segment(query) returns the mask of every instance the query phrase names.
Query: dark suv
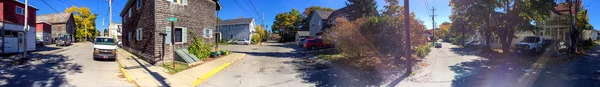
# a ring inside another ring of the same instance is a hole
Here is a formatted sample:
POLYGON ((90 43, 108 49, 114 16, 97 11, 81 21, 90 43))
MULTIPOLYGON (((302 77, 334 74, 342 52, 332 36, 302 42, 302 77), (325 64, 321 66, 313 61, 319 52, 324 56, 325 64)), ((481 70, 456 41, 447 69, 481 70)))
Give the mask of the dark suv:
POLYGON ((55 44, 57 46, 67 46, 71 44, 71 38, 67 36, 63 36, 63 37, 56 38, 58 39, 54 41, 56 41, 55 44))

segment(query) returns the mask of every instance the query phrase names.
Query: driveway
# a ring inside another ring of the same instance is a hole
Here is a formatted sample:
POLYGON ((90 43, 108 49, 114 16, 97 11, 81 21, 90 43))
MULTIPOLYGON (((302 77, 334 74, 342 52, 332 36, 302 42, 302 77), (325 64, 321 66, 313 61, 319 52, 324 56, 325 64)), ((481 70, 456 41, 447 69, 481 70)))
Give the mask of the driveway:
MULTIPOLYGON (((27 61, 16 61, 11 59, 19 56, 9 56, 1 59, 0 63, 0 67, 2 70, 0 78, 0 86, 13 87, 28 87, 35 86, 33 87, 47 86, 52 87, 75 86, 85 87, 112 86, 123 86, 130 87, 134 85, 125 81, 118 69, 118 65, 113 61, 96 61, 92 59, 93 45, 92 43, 80 43, 79 45, 73 46, 69 49, 65 49, 61 51, 51 52, 33 52, 30 56, 31 59, 27 61)), ((58 48, 54 48, 50 50, 55 50, 58 48)))
POLYGON ((302 74, 296 70, 298 69, 294 64, 294 62, 302 61, 305 55, 295 51, 297 50, 302 50, 297 46, 293 44, 279 43, 263 43, 263 46, 253 45, 220 45, 221 49, 226 49, 232 52, 244 53, 249 54, 213 76, 207 80, 202 84, 198 85, 198 87, 235 87, 239 86, 244 87, 261 87, 265 86, 284 87, 304 87, 313 86, 314 84, 303 82, 303 79, 299 77, 302 74))

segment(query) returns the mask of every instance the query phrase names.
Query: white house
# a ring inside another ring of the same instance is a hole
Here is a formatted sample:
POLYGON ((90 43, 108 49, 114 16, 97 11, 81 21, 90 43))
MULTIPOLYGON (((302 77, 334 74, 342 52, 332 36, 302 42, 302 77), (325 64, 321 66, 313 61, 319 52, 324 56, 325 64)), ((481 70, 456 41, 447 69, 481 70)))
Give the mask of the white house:
POLYGON ((227 41, 228 41, 234 38, 238 40, 244 39, 249 40, 253 39, 251 37, 255 31, 255 27, 254 20, 253 18, 237 18, 239 19, 234 19, 224 20, 220 21, 218 25, 218 29, 221 33, 221 39, 227 41))
POLYGON ((121 40, 122 38, 122 32, 121 34, 122 30, 122 24, 118 23, 111 22, 111 23, 108 28, 109 28, 109 36, 115 37, 118 39, 116 40, 121 40))
POLYGON ((317 37, 317 34, 322 32, 323 27, 324 29, 324 24, 326 23, 329 16, 332 12, 330 11, 319 10, 315 10, 313 13, 312 17, 309 23, 309 36, 312 37, 317 37))

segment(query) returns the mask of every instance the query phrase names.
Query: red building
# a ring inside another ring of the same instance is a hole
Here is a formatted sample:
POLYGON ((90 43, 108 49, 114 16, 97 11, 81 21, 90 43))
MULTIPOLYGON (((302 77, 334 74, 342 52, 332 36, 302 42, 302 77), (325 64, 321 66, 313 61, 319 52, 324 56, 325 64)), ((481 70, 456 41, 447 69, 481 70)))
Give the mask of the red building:
POLYGON ((36 24, 36 38, 41 40, 45 43, 43 44, 51 44, 52 39, 51 35, 52 33, 51 28, 52 30, 52 25, 49 23, 42 21, 38 21, 36 24))
POLYGON ((36 49, 35 46, 36 12, 38 8, 31 6, 27 6, 28 8, 27 14, 28 18, 28 24, 30 31, 26 33, 24 28, 25 16, 25 4, 17 0, 0 0, 0 43, 0 53, 13 53, 24 52, 25 50, 32 51, 36 49), (24 43, 26 39, 27 43, 24 43))

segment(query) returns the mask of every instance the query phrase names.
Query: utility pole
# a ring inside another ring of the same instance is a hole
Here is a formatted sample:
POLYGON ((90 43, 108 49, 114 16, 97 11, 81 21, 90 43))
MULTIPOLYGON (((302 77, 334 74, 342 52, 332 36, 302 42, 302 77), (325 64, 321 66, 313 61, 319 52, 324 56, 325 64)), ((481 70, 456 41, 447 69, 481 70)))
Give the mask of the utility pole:
MULTIPOLYGON (((569 51, 572 53, 575 53, 577 50, 576 43, 578 39, 579 34, 578 36, 577 30, 574 23, 575 22, 575 18, 574 20, 573 15, 574 17, 572 8, 573 6, 572 0, 567 0, 569 11, 568 9, 569 13, 570 25, 571 33, 570 31, 571 35, 570 33, 571 41, 571 47, 569 47, 569 51)), ((577 8, 576 6, 575 8, 577 8)))
MULTIPOLYGON (((104 24, 105 22, 105 18, 101 19, 104 21, 102 21, 102 25, 101 29, 104 29, 105 28, 104 24)), ((102 34, 106 33, 108 32, 105 32, 102 34)), ((110 31, 110 30, 109 29, 109 31, 110 31)))
POLYGON ((404 0, 404 5, 405 9, 404 13, 405 35, 406 40, 405 49, 405 55, 407 59, 407 63, 408 67, 407 69, 407 73, 412 73, 412 65, 411 50, 410 29, 410 23, 409 4, 409 0, 404 0))
POLYGON ((112 20, 112 1, 114 0, 108 0, 109 4, 109 21, 108 28, 109 26, 108 31, 109 31, 108 35, 110 36, 113 35, 109 32, 112 30, 110 28, 112 20))
POLYGON ((435 28, 436 24, 435 23, 435 18, 434 20, 435 16, 438 16, 436 15, 435 14, 435 8, 433 5, 431 11, 432 9, 432 15, 430 15, 432 18, 432 22, 433 20, 432 25, 432 32, 433 38, 431 38, 435 40, 433 41, 436 41, 435 38, 436 40, 435 35, 435 28))
POLYGON ((28 24, 28 0, 25 0, 25 4, 24 7, 25 5, 24 22, 24 32, 25 30, 23 38, 24 42, 23 44, 24 46, 23 58, 26 59, 27 59, 27 45, 29 29, 28 24))

